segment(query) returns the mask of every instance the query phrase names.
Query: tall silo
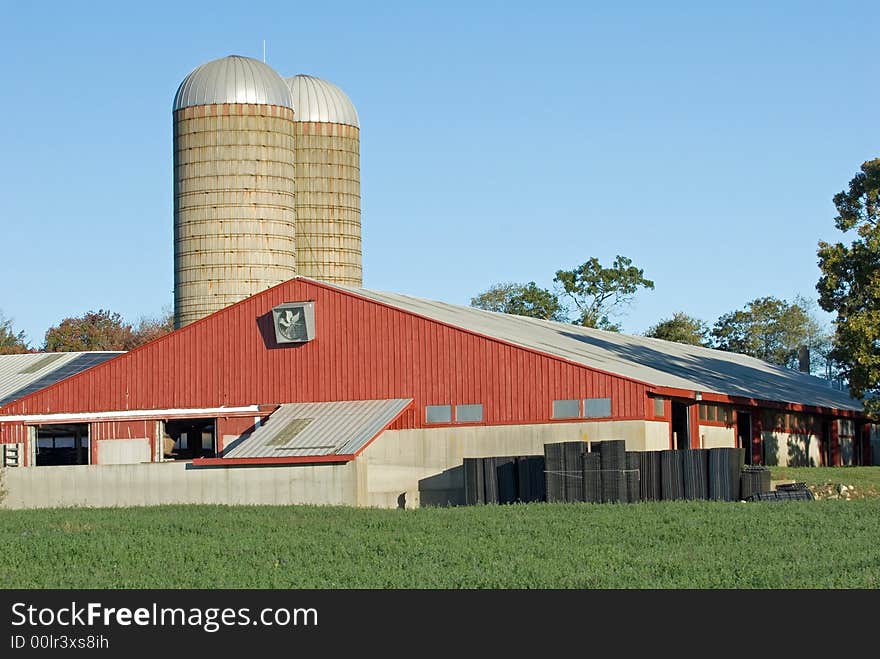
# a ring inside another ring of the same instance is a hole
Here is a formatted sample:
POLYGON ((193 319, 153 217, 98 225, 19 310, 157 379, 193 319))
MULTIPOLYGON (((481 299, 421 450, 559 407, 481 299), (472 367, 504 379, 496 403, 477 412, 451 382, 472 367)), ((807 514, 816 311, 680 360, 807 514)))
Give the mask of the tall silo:
POLYGON ((297 75, 286 80, 291 92, 295 116, 297 248, 297 274, 328 282, 359 287, 362 283, 359 133, 359 119, 354 106, 348 97, 339 87, 322 79, 306 75, 297 75))
POLYGON ((177 91, 173 104, 175 316, 178 328, 296 275, 296 253, 294 117, 292 98, 287 84, 273 69, 258 60, 231 55, 199 66, 184 79, 177 91))

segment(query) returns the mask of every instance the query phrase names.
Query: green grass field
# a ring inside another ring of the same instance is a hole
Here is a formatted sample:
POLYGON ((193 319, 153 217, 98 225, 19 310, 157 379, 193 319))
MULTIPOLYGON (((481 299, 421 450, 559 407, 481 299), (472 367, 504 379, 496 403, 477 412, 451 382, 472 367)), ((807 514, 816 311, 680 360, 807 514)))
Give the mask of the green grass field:
POLYGON ((771 503, 665 502, 627 505, 540 504, 404 511, 309 507, 170 506, 151 508, 0 511, 0 550, 5 559, 0 588, 535 588, 879 588, 880 580, 880 499, 771 503))

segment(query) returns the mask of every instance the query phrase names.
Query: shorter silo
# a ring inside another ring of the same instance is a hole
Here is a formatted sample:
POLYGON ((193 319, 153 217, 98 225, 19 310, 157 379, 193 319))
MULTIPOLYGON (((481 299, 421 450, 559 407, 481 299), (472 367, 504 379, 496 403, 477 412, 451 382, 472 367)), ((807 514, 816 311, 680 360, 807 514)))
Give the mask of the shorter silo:
POLYGON ((328 282, 358 287, 362 285, 359 130, 358 115, 350 99, 339 87, 319 78, 306 75, 298 75, 287 79, 295 112, 294 119, 296 165, 297 271, 300 275, 328 282))

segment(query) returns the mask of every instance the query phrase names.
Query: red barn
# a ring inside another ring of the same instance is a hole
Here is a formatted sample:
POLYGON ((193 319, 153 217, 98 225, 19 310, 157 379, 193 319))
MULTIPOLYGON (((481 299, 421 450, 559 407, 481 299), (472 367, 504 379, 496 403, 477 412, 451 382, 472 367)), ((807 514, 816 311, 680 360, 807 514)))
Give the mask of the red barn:
POLYGON ((305 502, 379 506, 461 501, 461 462, 464 457, 541 453, 549 441, 625 439, 629 451, 692 447, 743 446, 751 462, 773 464, 872 464, 870 426, 865 423, 860 403, 824 380, 737 354, 473 309, 394 294, 340 287, 297 277, 248 298, 131 352, 120 355, 0 406, 0 442, 25 470, 8 469, 9 505, 117 505, 189 501, 224 502, 305 502))

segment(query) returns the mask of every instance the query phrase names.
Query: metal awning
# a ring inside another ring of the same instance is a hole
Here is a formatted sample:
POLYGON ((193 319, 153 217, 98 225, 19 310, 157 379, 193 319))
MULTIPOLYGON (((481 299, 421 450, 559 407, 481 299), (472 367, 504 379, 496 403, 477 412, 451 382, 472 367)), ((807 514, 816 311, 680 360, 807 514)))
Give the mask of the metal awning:
POLYGON ((282 404, 268 419, 265 423, 248 436, 236 441, 224 450, 222 458, 211 460, 211 464, 220 464, 227 460, 277 458, 280 462, 292 458, 330 456, 334 455, 349 456, 355 455, 392 423, 411 404, 413 399, 402 399, 282 404))

